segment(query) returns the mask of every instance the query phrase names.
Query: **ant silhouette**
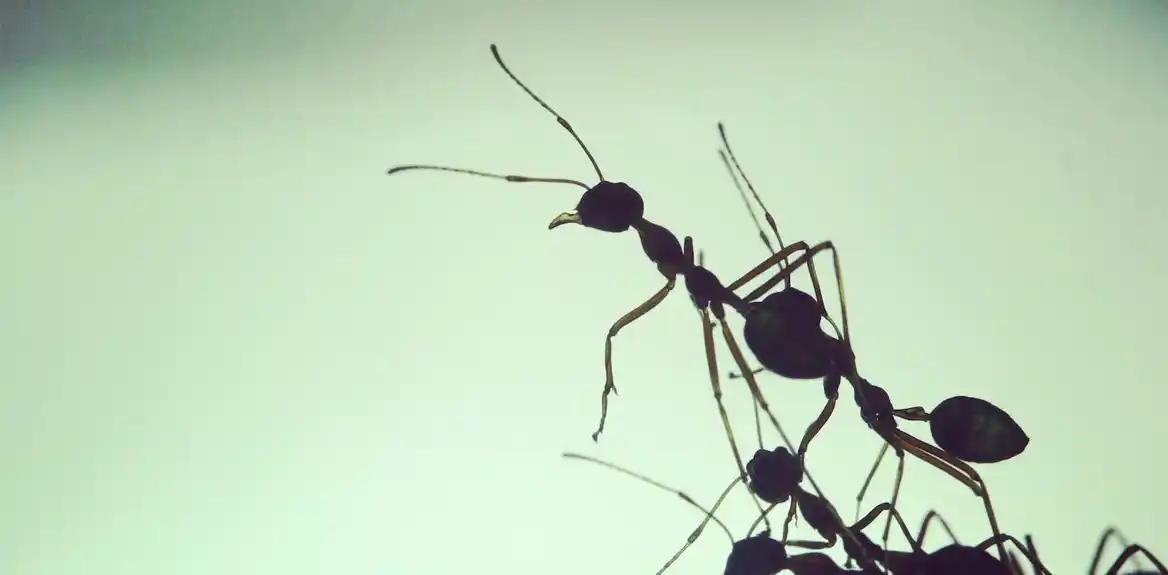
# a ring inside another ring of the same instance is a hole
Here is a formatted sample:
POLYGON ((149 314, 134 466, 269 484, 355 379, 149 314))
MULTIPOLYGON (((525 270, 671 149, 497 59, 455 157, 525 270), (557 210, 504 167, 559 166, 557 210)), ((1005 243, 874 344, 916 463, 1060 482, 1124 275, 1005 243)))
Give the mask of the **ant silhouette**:
MULTIPOLYGON (((752 460, 749 485, 750 490, 766 499, 772 506, 762 511, 750 528, 750 533, 755 530, 774 506, 790 498, 800 497, 800 508, 810 523, 814 517, 816 529, 829 538, 830 543, 793 541, 775 542, 783 552, 783 559, 786 560, 785 545, 817 549, 829 547, 836 541, 836 532, 853 540, 852 547, 858 549, 862 541, 856 540, 847 527, 838 528, 834 526, 843 524, 838 515, 825 499, 798 489, 797 484, 802 478, 801 466, 783 447, 772 453, 761 449, 752 460), (777 453, 785 453, 788 459, 784 460, 777 453), (798 468, 798 476, 792 473, 798 468)), ((563 453, 563 458, 580 460, 600 465, 634 478, 671 493, 703 513, 703 519, 687 538, 686 543, 658 570, 657 575, 661 575, 675 563, 686 550, 700 537, 708 523, 712 521, 720 527, 735 548, 743 541, 755 539, 748 535, 746 540, 736 540, 725 523, 716 516, 717 509, 721 506, 735 486, 742 482, 742 477, 735 477, 722 492, 712 507, 707 508, 697 503, 692 497, 681 491, 663 484, 651 478, 618 465, 589 456, 573 453, 563 453)), ((801 559, 792 556, 793 562, 783 563, 788 567, 807 561, 811 566, 819 563, 821 554, 813 554, 801 559)), ((769 540, 769 527, 761 532, 769 540)), ((735 572, 728 562, 727 574, 735 572)), ((860 560, 865 560, 863 552, 859 552, 860 560)))
MULTIPOLYGON (((891 446, 899 459, 891 506, 895 508, 903 475, 904 455, 908 453, 963 483, 982 500, 995 537, 1000 532, 985 483, 968 463, 991 463, 1005 460, 1021 454, 1030 439, 1006 412, 986 401, 960 395, 945 400, 931 413, 919 407, 895 410, 887 391, 859 375, 849 336, 846 301, 837 256, 834 252, 844 332, 841 338, 837 328, 835 337, 819 328, 819 318, 810 312, 816 304, 822 309, 822 297, 812 265, 808 264, 816 293, 814 297, 791 286, 780 274, 766 282, 745 298, 750 301, 785 280, 786 285, 762 301, 775 300, 774 309, 780 309, 782 318, 802 318, 797 333, 775 338, 771 332, 752 339, 751 322, 747 322, 744 336, 763 367, 727 374, 730 379, 745 378, 749 384, 758 373, 769 371, 790 379, 821 379, 826 401, 820 413, 807 428, 796 452, 800 460, 804 458, 811 442, 833 414, 842 380, 850 382, 862 420, 884 440, 880 456, 891 446), (939 447, 935 447, 898 428, 896 418, 929 422, 934 439, 939 447), (792 354, 800 360, 791 361, 792 354)), ((722 133, 726 150, 722 158, 744 200, 746 196, 739 177, 761 206, 757 192, 743 171, 722 133)), ((769 213, 765 219, 781 245, 776 253, 751 209, 751 216, 757 231, 774 257, 783 252, 782 240, 769 213)), ((797 267, 812 254, 805 254, 784 266, 784 271, 797 267)), ((857 515, 863 495, 879 461, 879 457, 857 499, 857 515)), ((891 517, 884 526, 884 541, 888 539, 891 522, 891 517)), ((1005 548, 998 546, 999 557, 1005 557, 1005 548)))
MULTIPOLYGON (((1106 575, 1118 575, 1120 569, 1130 561, 1135 564, 1136 571, 1130 572, 1126 575, 1168 575, 1168 570, 1157 557, 1141 545, 1131 543, 1114 527, 1109 527, 1104 531, 1097 544, 1089 570, 1089 575, 1097 575, 1103 549, 1111 539, 1116 539, 1124 549, 1105 571, 1106 575), (1144 569, 1140 563, 1141 555, 1152 563, 1155 569, 1151 570, 1144 569)), ((1001 535, 981 542, 974 548, 985 549, 994 544, 996 539, 1008 541, 1020 552, 1031 566, 1036 574, 1050 575, 1050 571, 1043 563, 1040 558, 1032 536, 1028 535, 1023 537, 1024 543, 1008 535, 1001 535)), ((943 518, 934 510, 930 510, 925 517, 915 540, 909 539, 915 554, 923 547, 926 531, 931 521, 936 520, 942 525, 953 544, 959 545, 958 540, 943 518)), ((894 562, 898 563, 897 568, 889 568, 892 573, 902 573, 906 567, 912 567, 919 555, 892 552, 898 555, 894 558, 890 556, 890 564, 894 562)), ((1008 558, 1014 573, 1024 573, 1021 562, 1012 552, 1008 558)))
MULTIPOLYGON (((641 304, 621 317, 610 327, 605 340, 605 385, 601 395, 601 417, 592 440, 597 441, 606 422, 609 395, 616 392, 612 363, 612 339, 623 329, 658 306, 675 287, 677 278, 681 276, 702 321, 704 342, 712 389, 723 425, 741 477, 745 479, 746 472, 722 398, 714 346, 714 321, 719 324, 722 336, 740 370, 747 371, 747 360, 725 321, 725 308, 730 307, 746 319, 744 334, 748 346, 763 363, 779 373, 799 374, 821 369, 806 362, 822 362, 824 340, 818 336, 820 318, 825 315, 822 303, 797 290, 790 289, 771 294, 761 301, 756 300, 803 265, 811 269, 811 257, 824 250, 831 250, 838 277, 838 257, 830 241, 812 246, 799 242, 783 248, 727 286, 703 265, 702 253, 695 256, 692 237, 686 236, 682 242, 669 230, 644 218, 644 201, 640 194, 626 183, 607 181, 594 157, 570 123, 515 76, 503 61, 496 46, 492 44, 491 51, 497 63, 512 81, 555 118, 573 138, 588 158, 599 180, 593 187, 567 178, 543 178, 500 174, 436 165, 404 165, 389 169, 389 175, 411 170, 446 171, 519 183, 554 183, 575 185, 585 189, 575 209, 555 217, 548 226, 550 230, 570 223, 610 233, 619 233, 632 229, 637 232, 643 251, 666 280, 666 284, 641 304), (740 298, 734 291, 772 268, 781 268, 765 285, 740 298), (780 264, 801 251, 801 258, 787 267, 780 264)), ((790 447, 790 442, 752 376, 746 377, 754 400, 790 447)), ((808 475, 809 482, 818 491, 813 479, 808 475)), ((845 317, 843 339, 847 341, 845 317)), ((773 227, 773 220, 768 211, 767 218, 773 227)), ((719 123, 724 142, 726 133, 719 123)))
POLYGON ((749 488, 772 505, 762 513, 767 514, 777 505, 790 500, 792 515, 796 507, 808 524, 823 537, 824 541, 788 540, 786 523, 782 539, 773 539, 769 528, 753 534, 763 519, 762 515, 753 522, 745 538, 736 539, 716 513, 731 491, 742 479, 735 477, 710 508, 703 507, 688 495, 644 475, 593 457, 571 453, 562 454, 565 458, 582 460, 604 466, 674 494, 703 513, 704 519, 691 534, 682 548, 657 572, 661 575, 695 542, 709 521, 716 523, 731 541, 732 549, 727 559, 725 575, 771 575, 787 570, 798 575, 824 575, 846 573, 881 573, 885 570, 894 575, 950 575, 963 573, 991 575, 1022 573, 1020 562, 1012 552, 1005 562, 989 555, 986 550, 1000 541, 1010 542, 1027 559, 1037 574, 1050 575, 1049 571, 1040 561, 1029 537, 1025 546, 1012 536, 1002 535, 990 538, 975 546, 964 546, 959 543, 942 516, 931 510, 926 514, 914 538, 903 520, 889 503, 881 503, 851 525, 843 525, 826 500, 799 489, 801 472, 799 460, 783 447, 772 450, 759 450, 751 460, 749 488), (862 531, 877 519, 881 513, 887 513, 894 519, 910 547, 910 551, 896 551, 877 545, 862 531), (932 521, 939 521, 953 542, 932 552, 922 551, 927 529, 932 521), (864 565, 859 572, 841 567, 820 550, 832 548, 840 538, 849 563, 856 561, 864 565), (789 554, 788 547, 812 550, 808 553, 789 554))

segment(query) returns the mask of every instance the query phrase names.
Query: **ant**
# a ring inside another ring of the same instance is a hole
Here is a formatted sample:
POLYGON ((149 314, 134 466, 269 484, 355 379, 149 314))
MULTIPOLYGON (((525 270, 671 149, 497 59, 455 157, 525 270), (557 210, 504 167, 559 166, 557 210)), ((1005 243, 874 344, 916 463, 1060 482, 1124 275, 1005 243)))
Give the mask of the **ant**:
MULTIPOLYGON (((729 373, 731 379, 744 378, 749 382, 765 369, 791 379, 822 379, 826 402, 820 413, 807 428, 797 450, 798 459, 803 459, 810 444, 832 415, 843 379, 850 383, 862 418, 884 441, 881 457, 890 445, 898 456, 898 468, 891 505, 895 508, 903 473, 904 456, 906 452, 953 477, 971 489, 982 500, 995 537, 1000 533, 985 482, 967 462, 990 463, 1012 458, 1024 450, 1030 440, 1015 421, 1003 410, 981 399, 959 396, 945 400, 931 413, 919 407, 895 410, 887 392, 858 374, 848 332, 846 303, 837 254, 833 251, 844 330, 842 338, 837 328, 835 337, 819 329, 819 317, 810 313, 815 303, 823 301, 819 286, 815 283, 816 298, 791 286, 782 273, 766 282, 745 298, 750 301, 786 280, 784 288, 767 296, 763 303, 774 300, 771 309, 788 322, 801 321, 797 333, 774 338, 774 328, 769 328, 770 333, 753 332, 749 317, 744 332, 748 344, 763 368, 729 373), (935 447, 898 428, 896 418, 929 422, 934 439, 939 447, 935 447)), ((721 157, 744 201, 746 196, 738 176, 761 206, 761 200, 730 149, 722 130, 725 152, 721 157)), ((782 240, 768 212, 765 219, 781 245, 777 253, 770 244, 754 213, 750 210, 755 227, 772 254, 783 253, 782 240)), ((808 259, 813 255, 813 249, 784 267, 784 272, 807 262, 814 283, 816 276, 808 259)), ((884 540, 888 539, 891 517, 884 527, 884 540)), ((1005 549, 999 545, 999 557, 1005 557, 1005 549)), ((766 325, 767 321, 759 320, 754 325, 766 325)), ((857 514, 862 495, 857 497, 857 514)), ((736 289, 739 284, 730 284, 729 289, 736 289)))
POLYGON ((1010 541, 1030 562, 1038 573, 1051 575, 1038 559, 1030 538, 1026 547, 1009 535, 994 536, 974 547, 960 545, 941 516, 932 510, 926 515, 915 538, 910 533, 903 520, 889 503, 881 503, 850 526, 842 523, 825 500, 802 490, 798 485, 802 478, 800 461, 783 447, 771 451, 759 450, 751 460, 749 488, 772 505, 762 515, 789 499, 793 515, 795 507, 809 524, 825 541, 788 541, 786 523, 782 539, 773 539, 769 528, 752 535, 764 517, 756 519, 744 539, 735 539, 726 524, 715 513, 741 478, 734 478, 708 510, 686 494, 643 475, 614 464, 584 455, 565 453, 563 457, 596 463, 671 492, 706 516, 686 542, 656 574, 661 575, 693 544, 709 521, 716 523, 731 541, 732 547, 724 571, 726 575, 772 575, 786 569, 798 575, 821 575, 851 573, 883 573, 878 564, 894 575, 924 575, 962 573, 980 573, 988 575, 1003 575, 1022 572, 1013 553, 1006 563, 989 555, 985 550, 998 541, 1010 541), (876 545, 862 531, 885 512, 894 518, 911 547, 911 551, 894 551, 876 545), (934 520, 939 520, 954 542, 931 553, 923 552, 922 547, 928 525, 934 520), (840 537, 850 562, 859 561, 863 566, 861 571, 851 571, 839 566, 820 550, 831 548, 840 537), (787 548, 803 548, 812 552, 788 555, 787 548))
MULTIPOLYGON (((782 543, 769 539, 770 528, 764 529, 760 536, 748 537, 743 540, 736 540, 727 526, 714 514, 742 478, 736 476, 722 492, 711 508, 703 507, 687 494, 634 471, 593 457, 572 453, 564 453, 563 458, 583 460, 606 467, 672 493, 704 514, 704 518, 688 537, 686 543, 658 570, 657 575, 664 573, 696 541, 710 521, 716 522, 737 550, 744 541, 753 541, 761 537, 774 542, 782 552, 782 559, 786 562, 785 545, 817 549, 829 548, 836 539, 835 533, 841 533, 847 539, 852 539, 853 548, 859 549, 863 542, 855 539, 848 527, 836 528, 843 525, 842 521, 825 499, 801 490, 796 486, 803 476, 801 466, 784 448, 778 448, 775 452, 759 451, 751 462, 749 488, 772 504, 770 508, 762 511, 750 528, 751 533, 762 522, 773 507, 782 501, 799 499, 804 515, 829 539, 829 543, 786 541, 786 535, 782 543), (777 454, 786 454, 786 460, 777 454)), ((811 554, 802 560, 792 557, 793 563, 783 563, 788 568, 807 560, 811 566, 819 563, 818 555, 827 560, 824 554, 811 554)), ((738 573, 728 561, 726 574, 738 573)), ((807 571, 808 575, 820 571, 807 571)), ((860 551, 861 561, 866 560, 860 551)), ((873 569, 876 564, 869 562, 873 569)), ((784 534, 788 530, 784 524, 784 534)))
MULTIPOLYGON (((1168 575, 1168 568, 1154 555, 1141 545, 1130 543, 1114 526, 1105 529, 1097 544, 1088 573, 1094 575, 1098 572, 1103 550, 1109 540, 1115 539, 1122 545, 1123 551, 1104 572, 1108 575, 1118 575, 1120 569, 1130 561, 1134 563, 1136 570, 1127 575, 1168 575), (1154 565, 1154 570, 1144 569, 1140 563, 1140 554, 1154 565)), ((1024 544, 1009 535, 1000 535, 981 542, 975 548, 984 550, 1000 539, 1012 543, 1028 561, 1036 574, 1050 575, 1050 571, 1041 561, 1033 539, 1030 535, 1023 536, 1024 544)), ((909 540, 914 550, 919 550, 922 546, 929 523, 933 520, 938 520, 954 544, 960 544, 944 519, 934 510, 930 510, 926 515, 915 540, 909 540)), ((1008 558, 1015 573, 1023 573, 1020 562, 1012 552, 1008 558)), ((902 554, 898 559, 912 561, 911 557, 902 554)), ((894 573, 902 572, 895 568, 889 568, 894 573)))
MULTIPOLYGON (((745 336, 749 347, 758 355, 762 349, 763 363, 780 373, 799 374, 820 369, 807 363, 821 361, 825 340, 817 336, 819 320, 824 314, 822 303, 796 290, 783 290, 759 302, 755 301, 805 263, 811 271, 810 257, 823 250, 836 251, 829 241, 811 247, 802 241, 784 247, 727 287, 703 265, 702 253, 695 256, 692 237, 686 236, 682 242, 669 230, 644 218, 644 201, 640 194, 626 183, 607 181, 594 157, 570 123, 515 76, 503 61, 496 46, 492 44, 491 50, 496 62, 512 81, 555 118, 585 152, 599 181, 594 187, 572 179, 503 175, 459 168, 431 165, 406 165, 389 169, 389 175, 413 169, 453 172, 520 183, 540 182, 577 185, 585 190, 575 209, 553 218, 548 227, 552 229, 568 224, 576 224, 610 233, 619 233, 632 229, 638 234, 643 251, 666 280, 666 284, 641 304, 621 317, 610 327, 605 340, 605 384, 601 397, 601 417, 592 440, 597 441, 606 421, 609 395, 616 392, 612 364, 612 340, 621 330, 658 306, 675 287, 680 275, 701 318, 710 380, 723 425, 742 478, 746 473, 722 398, 714 347, 713 322, 720 324, 722 336, 740 370, 747 371, 746 359, 725 321, 725 308, 730 307, 746 319, 745 336), (745 297, 736 296, 735 290, 799 252, 804 252, 802 261, 782 268, 764 287, 755 290, 745 297)), ((752 376, 746 378, 755 401, 790 446, 785 432, 773 414, 752 376)), ((767 218, 773 227, 773 220, 768 213, 767 218)), ((840 267, 835 258, 837 276, 840 267)))

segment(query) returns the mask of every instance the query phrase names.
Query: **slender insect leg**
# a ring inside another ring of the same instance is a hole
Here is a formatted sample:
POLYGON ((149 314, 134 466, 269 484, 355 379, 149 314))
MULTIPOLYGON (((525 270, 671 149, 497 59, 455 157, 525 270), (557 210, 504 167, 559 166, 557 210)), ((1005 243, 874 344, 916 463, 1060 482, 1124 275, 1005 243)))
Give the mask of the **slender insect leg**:
POLYGON ((609 329, 605 342, 605 369, 606 377, 605 386, 602 392, 601 401, 602 412, 597 430, 592 435, 593 441, 597 441, 604 428, 607 415, 608 403, 608 397, 610 393, 616 392, 612 366, 612 339, 624 328, 649 312, 663 301, 676 285, 676 277, 670 277, 664 286, 643 303, 617 320, 609 329))

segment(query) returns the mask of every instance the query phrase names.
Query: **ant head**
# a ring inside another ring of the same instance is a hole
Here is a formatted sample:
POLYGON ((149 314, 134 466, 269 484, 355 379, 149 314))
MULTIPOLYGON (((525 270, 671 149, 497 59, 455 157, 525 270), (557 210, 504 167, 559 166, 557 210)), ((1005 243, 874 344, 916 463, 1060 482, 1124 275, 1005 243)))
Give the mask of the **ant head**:
POLYGON ((727 559, 724 575, 774 575, 785 568, 788 557, 783 544, 771 538, 769 531, 763 531, 758 534, 735 542, 727 559))
POLYGON ((993 463, 1009 459, 1021 453, 1029 444, 1029 437, 1008 413, 987 401, 967 396, 955 396, 942 401, 932 412, 929 419, 931 433, 938 447, 965 461, 975 463, 993 463))
POLYGON ((983 549, 965 546, 955 543, 941 548, 934 552, 929 554, 924 572, 931 573, 943 573, 951 575, 1010 575, 1009 567, 983 549))
POLYGON ((760 301, 747 305, 743 334, 748 346, 759 361, 769 370, 789 379, 820 379, 833 371, 841 343, 827 334, 820 327, 820 308, 814 298, 794 288, 788 288, 769 295, 760 301))
POLYGON ((785 448, 780 446, 771 451, 759 449, 745 467, 750 479, 749 488, 763 500, 771 504, 783 503, 789 499, 803 478, 804 472, 800 461, 785 448))
POLYGON ((601 181, 584 193, 574 211, 564 213, 556 217, 549 225, 550 230, 564 224, 573 223, 602 231, 617 233, 625 231, 643 218, 644 204, 642 197, 630 186, 622 182, 601 181))

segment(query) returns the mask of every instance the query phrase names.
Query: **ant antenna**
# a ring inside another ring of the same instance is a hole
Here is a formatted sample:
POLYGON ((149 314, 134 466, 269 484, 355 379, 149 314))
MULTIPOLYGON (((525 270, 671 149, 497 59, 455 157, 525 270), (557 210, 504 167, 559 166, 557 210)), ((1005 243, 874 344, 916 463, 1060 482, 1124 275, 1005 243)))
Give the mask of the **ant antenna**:
MULTIPOLYGON (((786 249, 774 219, 738 162, 729 143, 723 122, 718 122, 718 128, 725 151, 738 174, 749 189, 754 199, 763 211, 766 222, 777 239, 780 250, 786 249)), ((753 210, 747 205, 761 236, 764 235, 753 210)), ((776 253, 764 236, 764 241, 772 253, 776 253)), ((732 170, 732 176, 735 181, 735 185, 739 186, 737 179, 732 170)), ((789 265, 789 260, 784 258, 783 262, 785 266, 789 265)), ((789 288, 790 280, 788 276, 787 283, 789 288)), ((741 187, 737 188, 742 193, 741 187)), ((743 194, 744 202, 746 196, 743 194)))
POLYGON ((772 254, 776 253, 768 237, 763 230, 752 205, 746 195, 745 191, 740 182, 739 176, 734 170, 726 153, 724 150, 719 150, 718 153, 732 180, 755 226, 761 240, 767 248, 772 254))
POLYGON ((515 183, 563 183, 575 185, 587 190, 591 187, 576 180, 561 178, 539 178, 514 175, 503 175, 474 170, 434 165, 404 165, 392 168, 387 171, 388 175, 410 170, 422 170, 441 171, 466 174, 477 176, 503 180, 515 183))
MULTIPOLYGON (((679 490, 665 485, 653 479, 615 464, 585 455, 570 452, 561 454, 565 459, 576 459, 600 465, 642 481, 660 489, 673 493, 685 502, 701 511, 706 517, 700 526, 702 527, 710 520, 714 521, 724 532, 733 544, 735 540, 729 529, 714 513, 716 509, 722 502, 728 493, 741 479, 736 477, 718 500, 714 509, 708 509, 698 503, 687 494, 679 490)), ((694 533, 700 533, 700 528, 694 533)))
POLYGON ((521 88, 532 98, 556 118, 559 124, 569 132, 587 156, 600 181, 606 181, 595 159, 582 140, 567 120, 561 116, 531 90, 512 73, 503 61, 495 44, 491 44, 490 49, 496 61, 506 74, 521 88))

